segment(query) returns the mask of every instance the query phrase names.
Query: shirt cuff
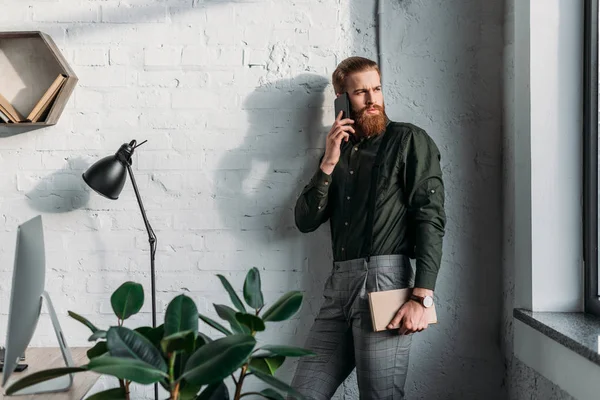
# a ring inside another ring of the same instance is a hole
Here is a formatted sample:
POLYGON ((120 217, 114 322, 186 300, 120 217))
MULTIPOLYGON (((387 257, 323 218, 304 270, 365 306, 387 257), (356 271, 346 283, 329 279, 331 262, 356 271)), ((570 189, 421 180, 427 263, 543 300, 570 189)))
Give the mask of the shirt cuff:
POLYGON ((422 288, 431 290, 435 290, 435 288, 437 277, 437 273, 427 272, 429 271, 420 271, 417 269, 415 278, 415 282, 414 287, 417 288, 422 288))
POLYGON ((320 194, 324 196, 328 194, 328 191, 332 180, 332 176, 322 171, 320 167, 319 167, 311 180, 311 186, 315 188, 320 194))

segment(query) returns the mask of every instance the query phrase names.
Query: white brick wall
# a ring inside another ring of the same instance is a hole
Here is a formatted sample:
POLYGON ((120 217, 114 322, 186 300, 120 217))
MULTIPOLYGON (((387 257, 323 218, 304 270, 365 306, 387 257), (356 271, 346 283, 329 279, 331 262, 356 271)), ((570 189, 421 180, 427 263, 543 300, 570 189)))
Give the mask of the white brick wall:
MULTIPOLYGON (((339 59, 341 44, 350 42, 337 15, 342 5, 336 0, 311 0, 286 4, 267 0, 242 2, 164 1, 36 1, 6 0, 0 17, 3 30, 40 30, 51 34, 81 80, 57 126, 10 136, 0 132, 0 212, 4 224, 0 225, 0 337, 4 342, 16 225, 37 214, 43 214, 46 237, 47 285, 70 345, 88 345, 86 329, 66 316, 67 309, 83 314, 102 327, 114 322, 108 297, 125 280, 134 280, 145 285, 147 304, 130 325, 150 323, 148 241, 129 181, 119 201, 109 201, 88 190, 80 177, 83 170, 98 158, 115 152, 122 143, 135 139, 149 141, 136 152, 133 167, 150 220, 158 236, 157 271, 158 307, 162 312, 172 298, 183 291, 195 299, 201 311, 215 316, 211 303, 230 303, 215 274, 224 273, 240 290, 247 270, 254 265, 261 270, 266 299, 272 302, 285 291, 296 289, 308 291, 306 305, 298 320, 272 327, 262 340, 302 344, 302 337, 293 338, 300 321, 308 324, 317 307, 323 278, 327 273, 329 248, 326 229, 308 239, 294 229, 292 210, 295 198, 314 170, 319 146, 314 140, 332 120, 332 88, 326 84, 339 59), (325 17, 331 43, 318 36, 310 40, 307 34, 310 28, 320 29, 325 17)), ((42 317, 32 345, 55 345, 47 315, 42 317)))
MULTIPOLYGON (((254 265, 261 269, 267 301, 272 302, 283 292, 295 288, 306 292, 304 308, 295 320, 271 326, 261 341, 301 345, 321 302, 321 289, 330 267, 330 244, 327 227, 303 236, 293 227, 293 206, 297 195, 314 171, 323 147, 323 136, 333 119, 333 92, 329 80, 336 63, 350 54, 365 55, 375 59, 374 0, 128 0, 3 0, 0 15, 1 30, 42 30, 53 37, 81 79, 58 125, 14 135, 0 129, 0 344, 4 337, 16 226, 37 213, 44 216, 48 264, 46 281, 70 345, 86 345, 87 329, 65 316, 67 309, 82 313, 101 327, 113 323, 109 295, 124 279, 140 281, 149 293, 148 242, 129 181, 118 201, 110 201, 89 191, 79 178, 86 167, 131 139, 150 141, 136 151, 133 166, 148 215, 157 234, 158 308, 163 311, 171 298, 183 292, 195 298, 201 311, 215 316, 211 303, 229 303, 215 274, 225 273, 239 289, 246 271, 254 265)), ((440 325, 415 338, 407 387, 409 399, 502 399, 502 355, 498 349, 501 293, 500 258, 500 225, 502 0, 387 1, 384 22, 384 86, 387 110, 392 119, 413 122, 427 129, 439 145, 447 184, 448 229, 438 290, 440 325)), ((55 345, 48 317, 43 315, 33 345, 55 345)), ((359 399, 352 377, 334 399, 359 399)), ((128 325, 150 324, 150 303, 128 325)), ((284 366, 281 377, 289 380, 294 363, 284 366)))

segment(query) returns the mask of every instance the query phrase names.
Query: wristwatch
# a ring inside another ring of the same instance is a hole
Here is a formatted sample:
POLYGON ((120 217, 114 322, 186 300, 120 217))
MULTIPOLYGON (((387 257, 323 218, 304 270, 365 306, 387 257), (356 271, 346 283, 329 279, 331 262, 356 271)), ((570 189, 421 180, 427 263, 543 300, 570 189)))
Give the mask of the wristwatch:
POLYGON ((433 302, 433 297, 428 295, 423 297, 424 296, 419 296, 412 294, 411 293, 410 299, 419 303, 424 307, 427 308, 433 306, 434 300, 433 302))

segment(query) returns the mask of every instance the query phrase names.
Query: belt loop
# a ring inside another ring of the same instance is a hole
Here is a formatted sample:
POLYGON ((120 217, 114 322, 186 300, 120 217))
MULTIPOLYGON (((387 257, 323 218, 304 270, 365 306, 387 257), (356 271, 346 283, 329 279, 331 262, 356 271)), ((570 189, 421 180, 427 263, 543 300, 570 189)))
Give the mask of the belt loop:
POLYGON ((370 257, 372 256, 368 255, 367 254, 366 261, 368 264, 370 261, 370 257))

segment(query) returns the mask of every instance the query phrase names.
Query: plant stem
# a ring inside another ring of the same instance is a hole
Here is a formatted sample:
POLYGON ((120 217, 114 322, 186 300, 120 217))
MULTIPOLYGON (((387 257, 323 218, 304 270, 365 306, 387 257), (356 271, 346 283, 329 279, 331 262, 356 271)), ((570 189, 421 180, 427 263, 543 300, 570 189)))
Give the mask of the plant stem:
POLYGON ((241 397, 241 393, 242 387, 246 372, 248 368, 248 364, 245 364, 242 368, 238 382, 236 385, 236 390, 234 398, 234 400, 239 400, 241 397))
POLYGON ((124 379, 119 379, 119 383, 120 387, 124 391, 126 400, 130 400, 129 391, 124 379))
POLYGON ((176 357, 176 352, 174 352, 169 354, 169 380, 171 388, 171 400, 177 400, 179 395, 179 383, 177 383, 174 388, 173 386, 174 382, 174 369, 176 357))
POLYGON ((171 399, 169 400, 178 400, 179 398, 179 396, 180 382, 178 382, 173 390, 171 394, 171 399))
POLYGON ((171 383, 173 382, 174 378, 174 369, 176 357, 176 353, 174 352, 170 354, 169 355, 169 376, 171 383))

